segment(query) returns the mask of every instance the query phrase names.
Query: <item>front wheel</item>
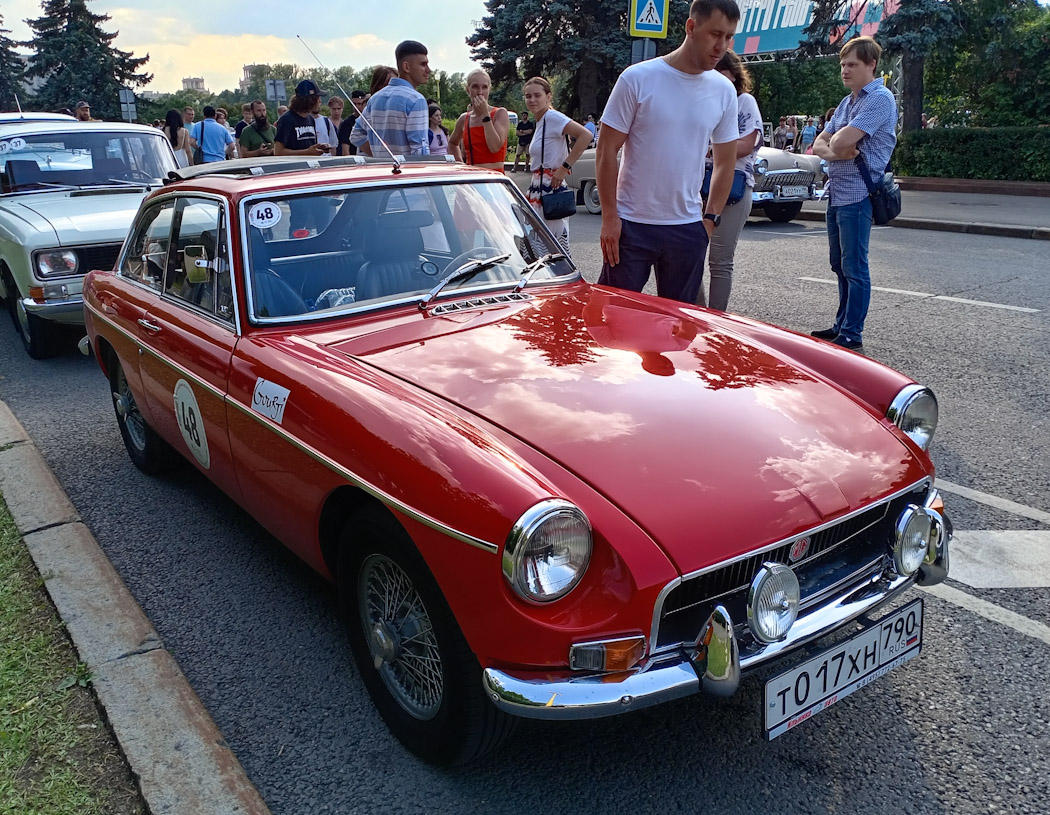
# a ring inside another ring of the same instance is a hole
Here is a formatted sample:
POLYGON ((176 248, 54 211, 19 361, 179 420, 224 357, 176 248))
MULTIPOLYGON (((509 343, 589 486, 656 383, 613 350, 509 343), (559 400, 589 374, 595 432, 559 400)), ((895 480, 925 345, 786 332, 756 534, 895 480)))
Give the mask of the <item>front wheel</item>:
POLYGON ((110 380, 115 412, 121 436, 130 457, 135 466, 147 474, 154 475, 169 469, 178 461, 178 453, 160 437, 146 422, 132 393, 122 366, 115 353, 110 356, 110 380))
POLYGON ((34 359, 45 359, 56 355, 61 347, 62 334, 60 326, 29 312, 26 308, 11 275, 5 273, 6 300, 12 321, 27 354, 34 359))
POLYGON ((588 212, 592 214, 601 214, 602 209, 597 186, 595 181, 588 181, 583 184, 582 195, 584 204, 588 212))
POLYGON ((393 734, 411 751, 432 764, 461 764, 497 746, 512 730, 517 720, 498 710, 483 693, 480 667, 430 571, 404 529, 382 508, 370 507, 352 516, 342 535, 338 569, 340 603, 358 670, 376 707, 393 734))
POLYGON ((766 204, 764 210, 766 217, 773 222, 782 223, 786 223, 791 221, 798 216, 802 209, 802 202, 791 202, 789 203, 766 204))

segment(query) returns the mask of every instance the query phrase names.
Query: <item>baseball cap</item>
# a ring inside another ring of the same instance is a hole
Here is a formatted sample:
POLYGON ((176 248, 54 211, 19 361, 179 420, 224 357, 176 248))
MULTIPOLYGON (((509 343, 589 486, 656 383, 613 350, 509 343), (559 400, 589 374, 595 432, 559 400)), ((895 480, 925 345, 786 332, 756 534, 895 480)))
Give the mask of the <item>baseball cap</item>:
POLYGON ((305 79, 300 82, 296 87, 295 95, 304 97, 313 96, 319 96, 323 95, 323 92, 313 80, 305 79))
POLYGON ((352 99, 365 98, 367 97, 367 93, 364 91, 359 89, 355 89, 350 95, 352 99))
POLYGON ((84 108, 91 109, 89 103, 85 101, 80 101, 75 105, 75 110, 79 110, 84 108))

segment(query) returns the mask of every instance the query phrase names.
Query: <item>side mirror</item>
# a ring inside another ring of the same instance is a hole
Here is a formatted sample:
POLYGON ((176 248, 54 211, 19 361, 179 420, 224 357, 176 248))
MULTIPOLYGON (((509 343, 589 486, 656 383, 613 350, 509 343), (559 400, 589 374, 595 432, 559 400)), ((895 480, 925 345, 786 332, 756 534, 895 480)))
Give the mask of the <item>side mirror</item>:
POLYGON ((183 250, 185 274, 187 282, 194 284, 209 282, 211 265, 208 258, 206 248, 202 245, 190 245, 183 250))

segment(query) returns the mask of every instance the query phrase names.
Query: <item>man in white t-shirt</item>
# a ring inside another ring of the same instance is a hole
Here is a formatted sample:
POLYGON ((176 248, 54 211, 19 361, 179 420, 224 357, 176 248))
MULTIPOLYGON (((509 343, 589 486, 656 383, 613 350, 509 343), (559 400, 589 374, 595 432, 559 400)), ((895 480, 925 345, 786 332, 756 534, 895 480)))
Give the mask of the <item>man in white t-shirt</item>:
POLYGON ((658 295, 692 304, 697 300, 710 235, 717 226, 732 184, 737 140, 737 95, 732 83, 713 69, 732 43, 740 13, 735 0, 693 0, 683 42, 673 53, 630 66, 619 77, 602 116, 602 137, 597 144, 596 179, 602 206, 601 244, 604 261, 599 283, 641 292, 655 266, 658 295), (707 143, 713 143, 714 168, 709 200, 704 212, 700 194, 705 168, 704 161, 707 143), (616 159, 622 146, 622 162, 616 159))

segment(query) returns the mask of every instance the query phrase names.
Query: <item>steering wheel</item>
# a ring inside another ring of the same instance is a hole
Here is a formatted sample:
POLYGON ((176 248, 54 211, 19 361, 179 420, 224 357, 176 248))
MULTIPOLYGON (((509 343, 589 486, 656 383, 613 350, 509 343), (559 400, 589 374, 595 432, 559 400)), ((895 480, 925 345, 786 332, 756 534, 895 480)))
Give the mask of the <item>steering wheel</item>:
POLYGON ((474 248, 464 252, 452 259, 445 268, 443 273, 447 275, 456 271, 461 265, 470 260, 482 260, 494 257, 505 253, 497 248, 488 246, 474 248))

